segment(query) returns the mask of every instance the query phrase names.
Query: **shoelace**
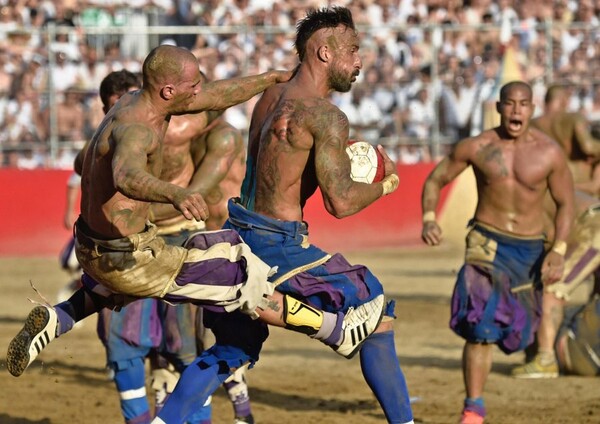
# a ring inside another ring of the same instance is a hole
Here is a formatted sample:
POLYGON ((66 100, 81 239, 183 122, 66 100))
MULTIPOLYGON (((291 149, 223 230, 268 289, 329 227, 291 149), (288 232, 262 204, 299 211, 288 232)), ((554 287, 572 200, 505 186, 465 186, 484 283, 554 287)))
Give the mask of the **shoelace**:
POLYGON ((42 300, 41 302, 30 298, 29 297, 27 298, 32 304, 36 305, 45 306, 54 310, 55 309, 54 307, 41 292, 41 291, 36 288, 31 280, 30 281, 30 286, 41 299, 42 300))

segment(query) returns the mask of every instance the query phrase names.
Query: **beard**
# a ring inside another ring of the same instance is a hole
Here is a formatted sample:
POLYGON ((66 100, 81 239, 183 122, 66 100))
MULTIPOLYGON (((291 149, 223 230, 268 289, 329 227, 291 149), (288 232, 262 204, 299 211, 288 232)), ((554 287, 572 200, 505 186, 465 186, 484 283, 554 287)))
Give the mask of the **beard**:
POLYGON ((329 87, 334 90, 338 92, 346 92, 350 91, 352 85, 352 81, 353 75, 349 76, 341 72, 334 66, 331 66, 328 71, 328 77, 329 87))

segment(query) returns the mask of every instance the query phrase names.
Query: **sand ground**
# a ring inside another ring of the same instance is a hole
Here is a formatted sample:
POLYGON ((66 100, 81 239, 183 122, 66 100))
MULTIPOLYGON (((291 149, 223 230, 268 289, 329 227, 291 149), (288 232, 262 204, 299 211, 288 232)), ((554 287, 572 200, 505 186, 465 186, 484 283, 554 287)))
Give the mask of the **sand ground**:
MULTIPOLYGON (((116 391, 104 373, 104 350, 95 335, 95 317, 88 318, 82 327, 53 342, 23 376, 14 379, 5 369, 5 352, 10 339, 17 333, 32 305, 26 299, 37 297, 30 287, 30 280, 50 300, 65 283, 68 276, 59 268, 57 258, 11 259, 0 259, 0 284, 2 291, 0 302, 0 376, 0 424, 103 424, 122 423, 116 391)), ((424 247, 380 250, 365 252, 345 252, 350 262, 366 264, 382 281, 389 297, 396 300, 395 332, 397 353, 408 381, 416 423, 457 423, 464 395, 461 368, 462 341, 448 329, 449 301, 456 273, 462 263, 462 249, 443 246, 434 249, 424 247)), ((362 377, 358 358, 345 360, 320 344, 301 335, 273 328, 258 364, 248 375, 253 412, 258 424, 296 423, 372 424, 385 422, 384 416, 362 377)), ((486 387, 487 423, 600 423, 600 384, 598 379, 568 376, 552 380, 515 380, 509 376, 510 369, 522 361, 522 354, 507 356, 495 349, 493 369, 486 387)), ((224 393, 221 389, 214 398, 214 424, 231 423, 233 414, 224 393)))

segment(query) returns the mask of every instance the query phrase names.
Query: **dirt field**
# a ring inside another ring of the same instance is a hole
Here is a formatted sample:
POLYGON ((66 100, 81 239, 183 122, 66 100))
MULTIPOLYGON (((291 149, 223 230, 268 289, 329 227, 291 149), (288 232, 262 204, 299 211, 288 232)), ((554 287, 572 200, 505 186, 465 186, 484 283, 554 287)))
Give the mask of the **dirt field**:
MULTIPOLYGON (((122 423, 116 392, 104 372, 104 352, 95 335, 95 317, 88 318, 82 327, 53 342, 23 376, 14 379, 4 368, 6 346, 18 330, 31 305, 26 298, 37 298, 29 285, 30 280, 53 302, 55 293, 66 282, 66 275, 59 269, 57 259, 0 259, 0 284, 3 292, 0 301, 0 388, 0 424, 103 424, 122 423)), ((366 264, 380 277, 389 296, 397 301, 396 347, 413 399, 415 423, 457 423, 464 395, 460 366, 463 342, 448 329, 449 300, 456 272, 462 261, 462 248, 441 247, 436 249, 429 248, 374 251, 366 253, 346 253, 351 262, 366 264)), ((386 422, 379 407, 362 378, 358 358, 348 361, 341 358, 320 344, 300 335, 273 328, 257 367, 248 374, 253 412, 259 424, 295 423, 310 424, 368 424, 386 422)), ((600 385, 597 378, 563 377, 554 380, 520 381, 509 377, 509 370, 523 359, 521 354, 506 356, 496 349, 494 366, 486 388, 487 423, 600 423, 600 385)), ((232 412, 223 392, 219 390, 213 402, 215 424, 232 422, 232 412)))

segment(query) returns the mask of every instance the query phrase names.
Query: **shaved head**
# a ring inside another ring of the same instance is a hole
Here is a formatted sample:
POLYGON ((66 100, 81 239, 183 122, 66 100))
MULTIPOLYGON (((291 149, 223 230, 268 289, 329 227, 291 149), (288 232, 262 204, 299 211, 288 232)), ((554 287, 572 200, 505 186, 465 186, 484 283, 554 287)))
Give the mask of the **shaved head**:
POLYGON ((530 85, 525 82, 521 81, 513 81, 508 83, 501 87, 499 96, 501 102, 505 100, 508 96, 511 91, 515 89, 522 89, 526 90, 529 94, 530 101, 533 97, 533 93, 530 85))
POLYGON ((173 82, 182 75, 185 66, 189 63, 193 63, 197 64, 197 60, 191 52, 183 48, 167 45, 162 45, 152 50, 146 58, 143 65, 143 82, 144 86, 155 86, 173 82))

